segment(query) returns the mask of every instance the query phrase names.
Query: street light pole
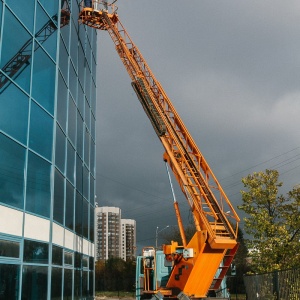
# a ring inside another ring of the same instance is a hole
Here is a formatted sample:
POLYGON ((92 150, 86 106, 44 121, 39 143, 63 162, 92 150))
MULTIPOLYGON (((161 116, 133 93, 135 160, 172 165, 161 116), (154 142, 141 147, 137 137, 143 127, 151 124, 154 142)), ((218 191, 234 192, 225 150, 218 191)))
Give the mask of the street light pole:
POLYGON ((165 226, 163 229, 159 230, 158 231, 159 227, 157 225, 156 230, 156 243, 155 250, 159 249, 158 248, 158 244, 157 246, 158 240, 158 234, 164 230, 170 227, 169 226, 170 225, 165 226))

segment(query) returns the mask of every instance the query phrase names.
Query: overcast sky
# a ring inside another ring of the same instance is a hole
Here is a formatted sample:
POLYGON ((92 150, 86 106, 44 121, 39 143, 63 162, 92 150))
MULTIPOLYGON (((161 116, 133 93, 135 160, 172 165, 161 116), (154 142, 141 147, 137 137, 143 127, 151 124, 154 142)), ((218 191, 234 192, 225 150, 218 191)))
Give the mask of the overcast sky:
MULTIPOLYGON (((234 206, 241 204, 241 178, 255 171, 275 168, 279 171, 286 190, 300 183, 300 107, 299 103, 300 89, 300 2, 295 0, 285 1, 270 0, 244 1, 191 0, 187 1, 171 0, 118 0, 118 16, 134 42, 140 50, 157 78, 161 83, 234 206)), ((97 201, 100 206, 114 206, 122 208, 122 218, 136 219, 137 225, 137 243, 139 247, 154 245, 157 225, 160 230, 167 226, 177 226, 173 208, 171 191, 162 157, 164 150, 130 85, 130 79, 117 54, 108 33, 98 31, 98 42, 97 153, 97 201)), ((184 196, 177 187, 176 194, 185 222, 191 219, 184 196)))

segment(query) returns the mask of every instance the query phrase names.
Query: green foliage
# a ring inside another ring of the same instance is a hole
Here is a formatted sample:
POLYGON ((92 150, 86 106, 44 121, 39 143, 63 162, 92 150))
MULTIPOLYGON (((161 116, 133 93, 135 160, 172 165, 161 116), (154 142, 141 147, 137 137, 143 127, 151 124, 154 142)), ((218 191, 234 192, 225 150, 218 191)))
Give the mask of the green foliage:
POLYGON ((246 240, 248 249, 250 249, 251 265, 253 271, 259 273, 296 267, 300 267, 300 245, 299 241, 300 235, 300 186, 294 187, 292 191, 288 192, 286 196, 279 195, 279 188, 282 187, 282 182, 278 182, 279 176, 278 170, 267 170, 264 172, 256 172, 242 179, 246 191, 241 191, 243 204, 237 207, 244 211, 248 216, 244 218, 245 224, 245 232, 253 238, 246 240))
POLYGON ((96 262, 95 271, 95 291, 124 291, 133 292, 135 289, 134 285, 135 283, 135 272, 136 262, 132 260, 125 261, 120 258, 116 258, 112 257, 107 260, 100 260, 96 262))

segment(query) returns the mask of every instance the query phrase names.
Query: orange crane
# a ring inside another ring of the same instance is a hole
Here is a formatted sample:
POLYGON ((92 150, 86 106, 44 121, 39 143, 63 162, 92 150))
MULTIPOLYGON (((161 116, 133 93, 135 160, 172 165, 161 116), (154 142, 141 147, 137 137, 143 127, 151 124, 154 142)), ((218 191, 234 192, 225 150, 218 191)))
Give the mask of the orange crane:
MULTIPOLYGON (((115 1, 111 3, 101 0, 93 0, 91 7, 83 7, 79 15, 79 22, 91 27, 108 32, 114 42, 116 50, 126 69, 132 81, 132 86, 165 150, 164 159, 169 165, 185 196, 193 216, 196 229, 196 233, 187 244, 183 230, 180 230, 182 238, 182 246, 175 242, 163 246, 163 251, 167 259, 172 262, 172 270, 165 286, 161 287, 145 283, 144 290, 144 298, 151 297, 161 298, 168 297, 182 299, 205 298, 210 290, 217 291, 229 267, 238 248, 237 235, 239 218, 235 210, 209 166, 158 80, 157 80, 137 47, 133 42, 122 24, 116 11, 115 1)), ((156 269, 153 261, 145 274, 145 282, 150 281, 146 278, 156 269)), ((177 202, 174 204, 179 225, 182 229, 182 223, 177 202)))

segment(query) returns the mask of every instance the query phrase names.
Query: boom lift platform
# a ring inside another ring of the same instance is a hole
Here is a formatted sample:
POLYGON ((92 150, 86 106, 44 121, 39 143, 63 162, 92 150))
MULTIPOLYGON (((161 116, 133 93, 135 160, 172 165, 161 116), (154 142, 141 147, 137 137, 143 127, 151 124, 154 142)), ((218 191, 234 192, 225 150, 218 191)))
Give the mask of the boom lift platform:
MULTIPOLYGON (((169 165, 185 196, 193 216, 196 229, 196 233, 188 243, 185 241, 184 232, 181 232, 182 242, 180 246, 177 241, 163 247, 163 251, 166 258, 172 265, 166 284, 159 286, 155 280, 150 285, 150 278, 156 272, 155 257, 155 251, 146 251, 145 261, 150 260, 152 264, 144 264, 144 284, 141 298, 205 299, 210 291, 218 291, 222 282, 238 248, 237 235, 239 218, 233 207, 206 161, 158 80, 157 80, 137 47, 133 42, 122 24, 116 11, 115 1, 111 3, 97 0, 92 2, 91 7, 83 7, 79 15, 79 22, 96 29, 107 31, 113 40, 116 50, 126 69, 132 81, 132 86, 165 150, 164 159, 169 165)), ((181 219, 178 206, 175 209, 179 224, 181 219)))

